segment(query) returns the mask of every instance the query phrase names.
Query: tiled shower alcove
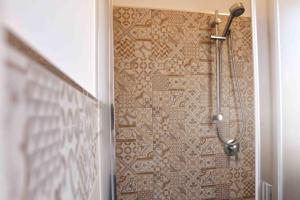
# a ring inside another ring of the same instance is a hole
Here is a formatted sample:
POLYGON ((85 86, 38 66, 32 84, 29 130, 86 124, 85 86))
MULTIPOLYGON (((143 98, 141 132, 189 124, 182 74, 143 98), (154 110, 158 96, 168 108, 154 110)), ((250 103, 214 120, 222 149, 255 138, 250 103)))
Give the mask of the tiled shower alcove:
MULTIPOLYGON (((238 78, 241 85, 242 97, 245 105, 246 121, 246 134, 241 143, 241 151, 238 162, 228 158, 224 153, 222 147, 217 137, 215 127, 211 119, 215 109, 215 86, 214 43, 209 39, 213 30, 208 26, 212 15, 201 13, 134 8, 114 7, 115 90, 116 124, 116 156, 117 200, 191 200, 210 199, 253 200, 255 196, 255 153, 254 114, 251 23, 251 18, 241 17, 236 20, 233 25, 234 54, 238 69, 238 78)), ((230 129, 229 135, 233 135, 237 132, 239 124, 238 107, 236 101, 236 96, 226 54, 226 47, 224 47, 223 90, 222 100, 223 111, 230 129)))

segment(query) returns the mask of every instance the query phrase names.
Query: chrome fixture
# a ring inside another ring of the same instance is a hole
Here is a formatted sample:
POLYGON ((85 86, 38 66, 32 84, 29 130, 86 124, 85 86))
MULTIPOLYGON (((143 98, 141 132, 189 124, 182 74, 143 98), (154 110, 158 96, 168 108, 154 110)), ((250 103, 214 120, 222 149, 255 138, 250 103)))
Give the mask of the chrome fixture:
POLYGON ((234 156, 236 161, 237 160, 238 160, 239 145, 240 147, 239 143, 233 144, 236 142, 233 140, 228 140, 224 147, 224 149, 225 153, 229 156, 234 156))
POLYGON ((224 152, 229 156, 235 156, 236 161, 238 158, 238 154, 241 140, 245 132, 244 118, 244 105, 241 96, 239 84, 237 76, 237 71, 233 53, 233 46, 230 26, 235 18, 240 16, 244 13, 245 9, 242 3, 237 3, 230 7, 230 14, 224 30, 222 34, 223 35, 219 35, 219 25, 222 21, 219 17, 219 13, 216 9, 214 18, 211 22, 211 26, 215 31, 215 35, 211 35, 211 39, 215 40, 216 52, 216 60, 215 58, 216 66, 216 113, 213 117, 213 121, 215 122, 217 130, 217 135, 219 139, 224 145, 224 152), (229 60, 229 64, 231 68, 234 83, 234 87, 237 93, 241 110, 240 115, 242 124, 240 126, 240 134, 238 138, 232 139, 225 139, 223 135, 227 130, 224 120, 224 116, 222 113, 222 104, 221 100, 222 92, 221 94, 222 83, 222 79, 221 75, 222 69, 222 47, 225 40, 227 41, 228 52, 229 60))
POLYGON ((229 8, 230 14, 226 24, 225 28, 222 35, 223 37, 227 37, 230 31, 230 27, 232 23, 234 18, 241 16, 245 11, 245 9, 242 3, 234 3, 236 4, 232 5, 230 9, 229 8))

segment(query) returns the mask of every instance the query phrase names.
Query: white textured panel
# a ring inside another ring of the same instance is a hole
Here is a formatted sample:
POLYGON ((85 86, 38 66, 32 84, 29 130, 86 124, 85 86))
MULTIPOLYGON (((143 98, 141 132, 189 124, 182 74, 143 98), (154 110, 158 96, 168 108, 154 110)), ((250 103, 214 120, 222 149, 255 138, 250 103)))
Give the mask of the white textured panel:
POLYGON ((300 72, 299 61, 300 29, 299 25, 300 11, 299 13, 300 5, 300 0, 278 0, 279 10, 279 26, 280 36, 279 34, 280 44, 281 71, 282 105, 282 152, 283 160, 281 160, 283 167, 283 200, 298 200, 300 195, 299 185, 300 183, 300 174, 299 170, 300 166, 300 161, 297 155, 300 148, 300 128, 299 124, 300 114, 300 96, 299 89, 300 81, 299 76, 300 72))
POLYGON ((40 57, 32 52, 26 45, 10 34, 8 38, 4 68, 6 75, 4 82, 5 89, 3 93, 8 100, 4 106, 10 110, 6 113, 0 113, 4 117, 5 123, 3 130, 6 134, 4 141, 6 174, 8 193, 7 200, 78 200, 88 200, 93 192, 99 192, 97 181, 99 175, 98 140, 99 136, 98 123, 98 105, 97 101, 86 95, 65 78, 58 75, 55 68, 42 61, 40 57))

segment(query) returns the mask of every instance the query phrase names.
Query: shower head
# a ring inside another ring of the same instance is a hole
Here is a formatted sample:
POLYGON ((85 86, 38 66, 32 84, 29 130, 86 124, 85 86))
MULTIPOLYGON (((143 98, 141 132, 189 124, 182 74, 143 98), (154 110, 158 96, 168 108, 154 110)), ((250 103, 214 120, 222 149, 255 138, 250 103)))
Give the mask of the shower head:
POLYGON ((235 3, 235 4, 231 6, 229 10, 230 10, 230 15, 232 15, 234 17, 238 17, 242 15, 245 11, 245 9, 242 3, 235 3))
POLYGON ((245 11, 245 9, 242 3, 236 3, 230 7, 229 12, 230 10, 230 15, 228 19, 227 23, 223 32, 223 37, 225 37, 229 34, 230 30, 230 27, 234 18, 237 17, 241 16, 245 11))

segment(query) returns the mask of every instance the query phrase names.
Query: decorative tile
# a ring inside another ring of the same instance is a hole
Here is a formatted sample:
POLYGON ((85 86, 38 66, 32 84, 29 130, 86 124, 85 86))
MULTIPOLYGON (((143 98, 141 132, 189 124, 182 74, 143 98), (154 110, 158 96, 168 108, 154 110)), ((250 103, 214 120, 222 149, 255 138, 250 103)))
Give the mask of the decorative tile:
MULTIPOLYGON (((187 75, 186 78, 186 90, 197 90, 199 94, 204 94, 211 95, 212 91, 213 88, 214 90, 213 83, 214 85, 213 78, 213 77, 209 75, 187 75)), ((208 102, 211 102, 211 100, 208 100, 208 102)))
POLYGON ((152 76, 152 80, 153 90, 161 91, 162 90, 168 90, 169 88, 169 81, 168 76, 165 75, 155 74, 153 75, 152 76))
POLYGON ((139 159, 148 159, 153 157, 153 137, 152 133, 151 135, 146 134, 142 134, 137 136, 136 145, 137 145, 136 150, 136 158, 139 159))
POLYGON ((149 173, 153 173, 154 169, 154 164, 152 160, 152 158, 147 158, 145 159, 137 159, 137 160, 133 165, 132 167, 134 171, 138 174, 149 173))
POLYGON ((135 72, 133 70, 127 69, 123 69, 125 70, 120 71, 120 73, 116 74, 115 77, 116 81, 115 84, 115 88, 116 92, 120 93, 120 94, 128 92, 127 93, 133 92, 131 91, 136 90, 135 72))
POLYGON ((167 131, 165 136, 165 140, 171 141, 175 141, 183 139, 185 134, 184 121, 182 120, 171 120, 170 119, 168 128, 169 127, 168 131, 167 131))
POLYGON ((123 194, 129 194, 134 193, 138 191, 138 183, 137 178, 132 172, 128 171, 122 175, 119 175, 117 179, 117 187, 120 193, 123 194))
POLYGON ((186 58, 184 61, 185 74, 188 75, 195 75, 212 74, 214 71, 214 62, 203 61, 199 59, 195 58, 186 58))
MULTIPOLYGON (((130 33, 136 40, 149 42, 150 39, 151 41, 151 19, 149 19, 149 20, 144 23, 146 24, 134 26, 130 31, 130 33)), ((150 48, 145 48, 148 49, 150 48)), ((151 53, 151 48, 150 51, 151 53)))
POLYGON ((118 199, 123 200, 138 200, 138 198, 137 193, 133 192, 134 193, 127 193, 119 194, 117 197, 118 199))
POLYGON ((120 127, 135 127, 136 125, 136 110, 133 108, 122 108, 118 110, 117 122, 117 126, 120 127))
POLYGON ((185 82, 185 77, 183 76, 176 76, 172 75, 174 76, 169 76, 169 90, 184 90, 185 88, 186 80, 185 82))
POLYGON ((244 187, 245 185, 244 190, 244 197, 251 197, 254 193, 255 195, 255 181, 253 180, 248 180, 244 182, 244 187))
POLYGON ((166 108, 170 107, 170 103, 171 93, 170 91, 153 91, 153 107, 159 107, 166 108))
POLYGON ((205 187, 201 187, 201 190, 200 195, 201 199, 205 200, 206 199, 220 199, 215 197, 219 194, 216 191, 216 186, 203 186, 205 187))
POLYGON ((139 134, 144 134, 148 135, 152 134, 152 108, 137 108, 136 111, 136 127, 143 132, 139 132, 139 134))
POLYGON ((117 148, 116 150, 117 154, 117 158, 121 161, 129 165, 135 161, 136 159, 136 141, 132 139, 126 139, 122 140, 117 140, 117 148))
POLYGON ((153 200, 154 196, 153 198, 153 190, 148 190, 150 191, 139 191, 138 194, 138 200, 153 200))
POLYGON ((121 58, 127 61, 129 61, 133 59, 135 55, 135 46, 133 41, 134 41, 131 37, 127 36, 118 41, 116 41, 115 50, 115 54, 119 55, 121 58))
POLYGON ((153 191, 154 184, 153 179, 153 174, 151 173, 142 173, 144 174, 139 174, 137 175, 138 191, 153 191))
MULTIPOLYGON (((116 199, 178 200, 221 199, 253 199, 255 195, 254 186, 255 175, 254 132, 254 99, 252 57, 251 19, 242 17, 233 23, 234 57, 236 61, 238 78, 245 107, 246 134, 241 143, 241 150, 238 161, 225 155, 222 144, 217 137, 215 125, 211 118, 216 113, 215 76, 215 47, 209 36, 213 33, 208 23, 214 15, 188 12, 146 9, 124 8, 114 8, 115 69, 115 92, 116 112, 117 149, 123 149, 117 151, 117 178, 128 172, 128 180, 125 185, 134 190, 127 193, 118 186, 117 193, 121 195, 116 199)), ((240 108, 227 54, 228 49, 225 44, 223 48, 222 89, 222 112, 224 116, 223 136, 230 139, 239 135, 240 119, 240 108)), ((226 22, 225 17, 221 19, 226 22)))
POLYGON ((211 155, 202 155, 200 159, 200 165, 202 168, 203 169, 213 169, 217 167, 216 158, 215 160, 215 155, 213 154, 211 155))
POLYGON ((228 168, 229 166, 229 160, 227 156, 225 155, 223 154, 225 153, 218 153, 220 154, 216 154, 215 157, 215 164, 216 168, 228 168))
POLYGON ((130 68, 134 69, 137 78, 141 76, 145 76, 149 75, 150 76, 153 70, 153 66, 150 60, 146 58, 139 58, 139 57, 130 62, 130 68))
POLYGON ((202 137, 202 143, 200 148, 201 150, 201 154, 204 155, 209 155, 214 154, 223 153, 223 149, 221 143, 218 139, 217 137, 211 137, 213 138, 207 137, 208 138, 202 137))
POLYGON ((136 88, 135 86, 136 91, 145 91, 150 93, 152 90, 152 85, 151 76, 149 75, 136 75, 135 82, 136 80, 135 84, 136 82, 136 88))
POLYGON ((115 6, 113 15, 114 19, 114 23, 116 23, 124 29, 126 30, 134 25, 140 26, 138 25, 144 25, 150 23, 149 21, 151 21, 151 13, 149 9, 144 9, 128 8, 120 7, 116 7, 115 6))
POLYGON ((136 139, 136 137, 137 133, 136 128, 118 128, 116 131, 116 139, 121 139, 119 140, 126 139, 124 140, 129 139, 136 139))
MULTIPOLYGON (((170 113, 169 118, 175 122, 175 121, 179 121, 179 120, 184 122, 184 120, 186 116, 186 114, 185 109, 179 109, 181 108, 177 109, 173 108, 169 111, 170 113)), ((184 128, 184 123, 183 126, 184 128)))
MULTIPOLYGON (((153 101, 152 96, 152 92, 142 91, 138 91, 134 93, 136 94, 129 95, 124 97, 127 97, 127 99, 124 99, 131 104, 124 104, 129 106, 126 107, 133 107, 131 106, 138 108, 151 108, 152 106, 153 101), (129 101, 133 101, 132 103, 129 101)), ((125 93, 124 95, 126 95, 125 93)), ((121 104, 120 106, 122 106, 121 104)), ((124 105, 123 107, 125 107, 124 105)))
POLYGON ((213 61, 212 44, 203 43, 189 42, 191 43, 186 43, 184 47, 184 54, 185 58, 194 59, 198 59, 202 61, 208 62, 212 62, 213 61))
POLYGON ((229 184, 220 184, 222 185, 217 185, 216 190, 216 198, 221 200, 225 200, 230 199, 230 195, 229 184))
POLYGON ((184 109, 186 104, 187 99, 185 93, 185 91, 171 91, 170 94, 170 107, 173 108, 180 109, 184 109))
POLYGON ((167 59, 171 51, 171 47, 165 42, 158 40, 153 40, 153 45, 151 57, 153 61, 154 60, 162 61, 167 59))
POLYGON ((202 125, 200 124, 206 124, 211 122, 214 111, 213 113, 213 108, 211 107, 195 105, 195 102, 193 102, 187 105, 186 120, 186 125, 189 128, 200 126, 202 125))
POLYGON ((184 64, 184 57, 180 49, 175 55, 166 62, 167 73, 171 75, 185 75, 186 70, 186 66, 184 64))
POLYGON ((136 40, 135 45, 135 57, 140 58, 150 58, 152 49, 152 45, 151 40, 136 40))
POLYGON ((199 176, 201 177, 200 180, 201 186, 207 186, 223 184, 229 184, 230 182, 230 178, 229 169, 202 169, 202 174, 199 176))
POLYGON ((153 132, 159 134, 167 134, 169 133, 169 129, 170 123, 169 114, 167 109, 162 109, 164 108, 155 107, 157 108, 153 108, 153 132))

